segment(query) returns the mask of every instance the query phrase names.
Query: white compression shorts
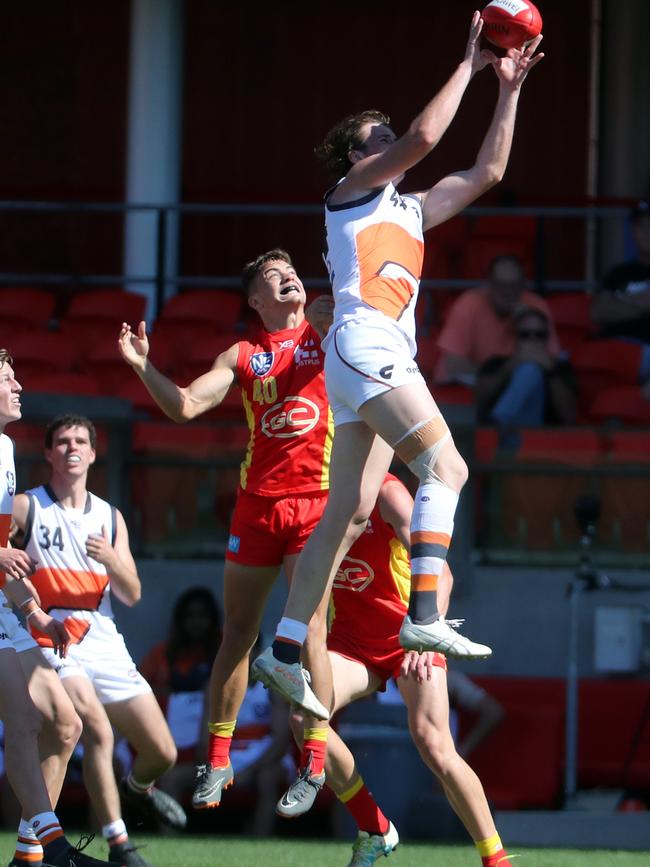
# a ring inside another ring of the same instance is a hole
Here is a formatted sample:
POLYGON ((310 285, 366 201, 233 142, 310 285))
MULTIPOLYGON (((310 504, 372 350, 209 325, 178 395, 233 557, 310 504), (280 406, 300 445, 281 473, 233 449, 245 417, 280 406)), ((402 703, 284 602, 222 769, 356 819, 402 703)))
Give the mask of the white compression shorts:
POLYGON ((345 319, 329 333, 324 344, 326 348, 325 371, 326 385, 335 425, 359 421, 358 409, 371 398, 403 385, 418 383, 426 384, 416 363, 412 358, 406 337, 396 324, 386 316, 376 316, 345 319))

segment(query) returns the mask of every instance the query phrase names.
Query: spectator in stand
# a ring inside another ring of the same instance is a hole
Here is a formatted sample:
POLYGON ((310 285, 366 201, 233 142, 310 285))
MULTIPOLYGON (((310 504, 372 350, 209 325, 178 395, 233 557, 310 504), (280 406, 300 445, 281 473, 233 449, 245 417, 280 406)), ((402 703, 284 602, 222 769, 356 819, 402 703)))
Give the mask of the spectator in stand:
POLYGON ((554 358, 560 354, 559 343, 546 302, 538 295, 525 289, 525 278, 523 266, 518 258, 508 253, 497 257, 490 263, 487 285, 463 292, 450 309, 438 341, 442 354, 435 376, 438 383, 453 381, 474 385, 479 368, 490 358, 497 356, 510 356, 514 353, 516 341, 515 315, 523 307, 539 309, 544 313, 549 324, 549 351, 554 358))
POLYGON ((208 725, 203 725, 205 714, 205 697, 213 661, 221 640, 222 617, 214 596, 208 588, 196 587, 188 590, 179 597, 173 609, 171 627, 168 639, 154 646, 138 667, 149 682, 164 712, 178 751, 177 764, 161 778, 162 789, 179 798, 193 788, 196 764, 201 762, 205 747, 201 735, 208 725))
POLYGON ((523 307, 514 315, 515 343, 512 354, 492 356, 480 367, 476 379, 476 398, 479 422, 496 424, 500 430, 500 443, 505 448, 517 448, 520 427, 536 427, 545 424, 569 424, 575 421, 576 408, 573 372, 567 359, 553 355, 550 348, 551 332, 550 321, 541 309, 534 307, 523 307))
POLYGON ((601 328, 603 336, 635 341, 643 344, 643 352, 639 375, 645 395, 650 399, 650 201, 641 201, 631 210, 630 219, 632 232, 637 251, 637 258, 616 264, 606 275, 600 290, 595 295, 592 310, 592 317, 601 328))

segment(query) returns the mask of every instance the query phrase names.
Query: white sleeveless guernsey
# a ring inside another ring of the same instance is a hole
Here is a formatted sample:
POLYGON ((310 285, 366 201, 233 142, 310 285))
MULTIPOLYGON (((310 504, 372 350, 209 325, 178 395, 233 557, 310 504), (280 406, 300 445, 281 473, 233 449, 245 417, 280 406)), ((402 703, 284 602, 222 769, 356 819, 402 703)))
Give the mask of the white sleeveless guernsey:
POLYGON ((418 294, 424 251, 421 203, 417 195, 399 195, 393 184, 389 183, 382 189, 371 193, 360 199, 342 204, 325 204, 327 244, 326 259, 335 301, 334 325, 351 318, 372 318, 378 315, 389 317, 404 334, 414 355, 416 350, 414 310, 418 294))
MULTIPOLYGON (((0 437, 0 547, 7 547, 8 543, 16 484, 13 441, 3 433, 0 437)), ((0 605, 8 605, 7 599, 0 589, 0 605)), ((5 580, 4 572, 0 572, 0 586, 4 586, 5 580)))
MULTIPOLYGON (((58 620, 65 622, 74 644, 94 638, 103 640, 117 636, 110 599, 110 585, 106 567, 86 554, 86 540, 89 535, 100 535, 104 526, 109 538, 114 542, 115 532, 115 510, 109 503, 89 492, 84 509, 65 508, 56 500, 55 495, 47 485, 27 491, 30 505, 26 526, 24 549, 39 564, 31 579, 41 599, 41 607, 58 620)), ((50 640, 33 629, 32 633, 41 646, 52 646, 50 640)))

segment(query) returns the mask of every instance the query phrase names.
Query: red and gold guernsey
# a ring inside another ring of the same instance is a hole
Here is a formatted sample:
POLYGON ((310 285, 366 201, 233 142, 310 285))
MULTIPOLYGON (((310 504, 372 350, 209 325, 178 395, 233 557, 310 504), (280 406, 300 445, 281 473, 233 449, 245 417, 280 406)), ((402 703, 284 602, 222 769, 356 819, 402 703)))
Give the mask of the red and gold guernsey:
POLYGON ((328 490, 329 466, 333 432, 333 422, 327 399, 323 370, 324 355, 319 336, 306 320, 298 328, 269 332, 261 328, 248 340, 240 341, 236 372, 250 433, 246 454, 240 469, 240 483, 243 490, 258 495, 277 497, 294 494, 309 494, 328 490))
MULTIPOLYGON (((383 657, 392 650, 399 649, 398 634, 407 610, 411 579, 409 554, 396 535, 394 530, 381 516, 379 506, 375 505, 365 530, 342 561, 334 580, 330 603, 330 624, 328 644, 332 641, 335 647, 351 644, 362 648, 369 654, 383 657)), ((388 474, 384 481, 399 481, 395 476, 388 474)))

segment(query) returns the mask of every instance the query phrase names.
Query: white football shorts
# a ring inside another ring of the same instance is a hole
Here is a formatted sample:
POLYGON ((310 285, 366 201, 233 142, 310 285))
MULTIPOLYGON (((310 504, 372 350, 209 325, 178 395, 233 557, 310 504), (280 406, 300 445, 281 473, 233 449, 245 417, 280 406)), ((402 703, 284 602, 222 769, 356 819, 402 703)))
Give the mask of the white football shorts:
POLYGON ((358 410, 369 399, 392 389, 417 382, 427 385, 412 357, 408 341, 401 329, 388 317, 375 315, 349 318, 336 325, 326 339, 325 377, 327 390, 335 425, 361 421, 358 410))
POLYGON ((138 671, 126 647, 123 637, 119 633, 114 637, 93 640, 90 633, 79 643, 69 647, 67 656, 62 659, 50 648, 41 648, 45 657, 61 679, 74 676, 87 677, 93 685, 100 702, 104 705, 119 701, 125 701, 138 695, 151 692, 151 688, 146 680, 138 671))

